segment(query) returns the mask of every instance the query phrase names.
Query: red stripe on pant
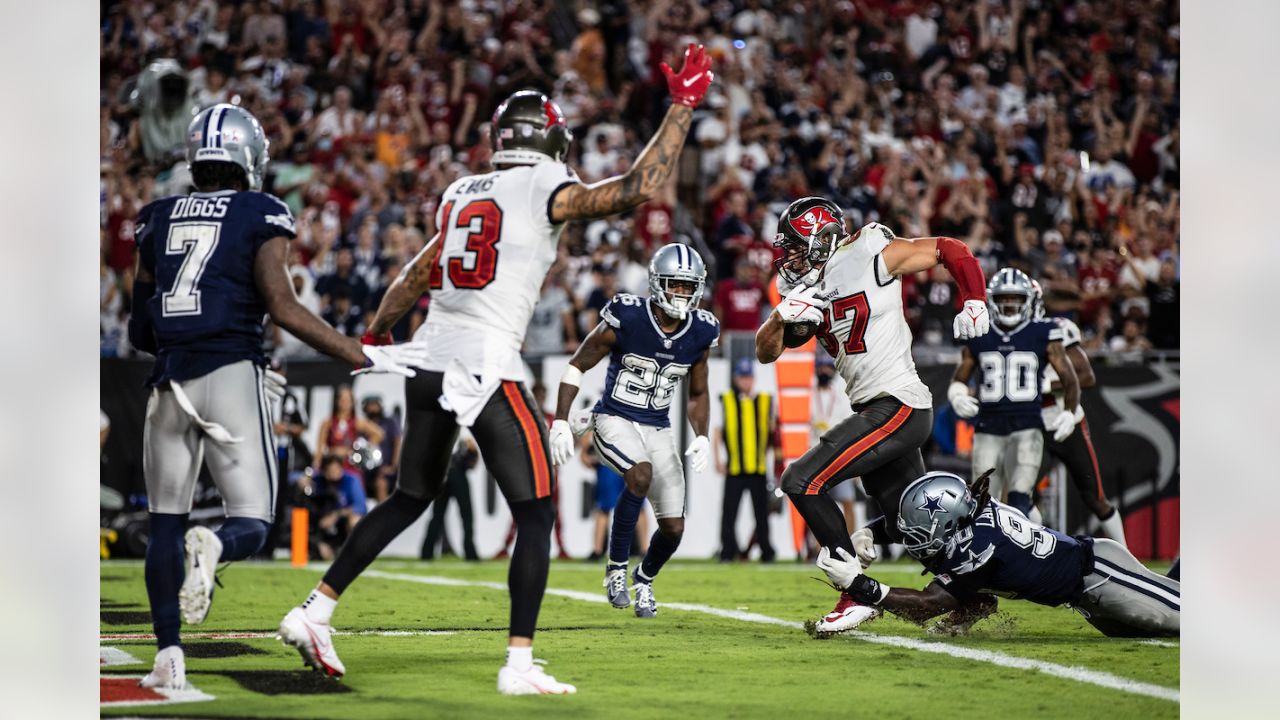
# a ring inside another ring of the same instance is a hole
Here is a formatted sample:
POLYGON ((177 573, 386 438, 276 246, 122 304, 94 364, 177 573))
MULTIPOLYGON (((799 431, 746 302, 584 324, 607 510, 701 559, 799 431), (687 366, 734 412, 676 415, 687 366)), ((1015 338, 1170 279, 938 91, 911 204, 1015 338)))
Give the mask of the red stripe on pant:
POLYGON ((536 420, 525 403, 517 383, 513 381, 503 381, 503 391, 520 425, 528 447, 535 485, 535 496, 539 498, 548 497, 551 491, 550 472, 536 420))
POLYGON ((913 412, 912 407, 904 405, 883 425, 874 429, 845 450, 814 477, 805 490, 805 495, 817 495, 826 482, 859 457, 894 434, 906 421, 913 412))
POLYGON ((1079 430, 1082 434, 1083 439, 1092 465, 1096 484, 1097 494, 1100 499, 1107 499, 1103 488, 1098 461, 1089 430, 1087 419, 1082 417, 1079 430))

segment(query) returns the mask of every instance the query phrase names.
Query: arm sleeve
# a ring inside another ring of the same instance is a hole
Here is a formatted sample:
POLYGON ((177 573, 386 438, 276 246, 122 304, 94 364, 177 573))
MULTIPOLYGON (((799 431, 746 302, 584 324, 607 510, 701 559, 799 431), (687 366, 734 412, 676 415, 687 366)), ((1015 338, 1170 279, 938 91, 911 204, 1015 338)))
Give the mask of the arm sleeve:
POLYGON ((986 300, 985 279, 979 264, 966 245, 958 240, 948 237, 940 237, 936 239, 937 257, 955 280, 962 300, 986 300))

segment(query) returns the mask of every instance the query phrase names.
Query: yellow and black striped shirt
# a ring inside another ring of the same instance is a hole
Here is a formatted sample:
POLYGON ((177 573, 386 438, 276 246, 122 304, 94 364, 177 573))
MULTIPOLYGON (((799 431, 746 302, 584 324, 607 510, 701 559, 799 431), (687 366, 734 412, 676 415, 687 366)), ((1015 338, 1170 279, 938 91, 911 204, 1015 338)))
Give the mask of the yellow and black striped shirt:
POLYGON ((727 475, 760 474, 766 474, 766 452, 768 448, 772 405, 772 396, 764 392, 751 399, 731 390, 722 394, 724 431, 724 437, 728 456, 727 475))

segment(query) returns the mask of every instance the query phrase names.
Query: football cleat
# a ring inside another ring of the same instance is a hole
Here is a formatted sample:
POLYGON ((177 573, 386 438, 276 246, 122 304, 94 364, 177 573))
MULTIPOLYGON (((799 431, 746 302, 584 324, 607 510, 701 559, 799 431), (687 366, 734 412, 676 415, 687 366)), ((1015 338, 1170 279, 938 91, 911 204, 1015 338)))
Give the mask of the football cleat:
POLYGON ((616 566, 608 565, 604 585, 608 599, 612 606, 619 609, 625 609, 631 605, 627 583, 627 571, 625 566, 616 566))
POLYGON ((658 606, 653 591, 651 582, 642 582, 637 575, 639 567, 633 573, 633 580, 635 584, 635 615, 640 618, 649 618, 656 617, 658 606))
POLYGON ((304 608, 294 607, 284 618, 280 624, 277 637, 286 644, 295 647, 301 656, 305 665, 331 677, 340 678, 345 674, 345 667, 338 657, 331 641, 332 627, 327 623, 318 623, 307 618, 304 608))
POLYGON ((972 626, 981 620, 995 613, 997 609, 997 601, 994 595, 979 595, 973 600, 943 616, 927 628, 928 634, 939 635, 960 636, 967 635, 972 626))
POLYGON ((203 526, 195 526, 188 530, 185 536, 186 576, 179 593, 179 602, 183 620, 188 624, 200 624, 205 620, 211 608, 216 581, 216 568, 222 552, 222 542, 212 530, 203 526))
POLYGON ((879 616, 882 612, 875 607, 858 603, 850 595, 842 592, 839 600, 834 609, 817 622, 814 629, 818 637, 824 637, 853 630, 862 624, 879 616))
POLYGON ((160 650, 156 655, 152 671, 138 682, 141 687, 148 688, 183 689, 186 685, 184 653, 180 645, 173 645, 160 650))
POLYGON ((498 675, 497 686, 499 693, 506 695, 522 695, 555 694, 560 695, 575 694, 577 690, 574 685, 558 681, 543 670, 544 661, 536 660, 529 670, 523 672, 509 665, 502 667, 498 675))

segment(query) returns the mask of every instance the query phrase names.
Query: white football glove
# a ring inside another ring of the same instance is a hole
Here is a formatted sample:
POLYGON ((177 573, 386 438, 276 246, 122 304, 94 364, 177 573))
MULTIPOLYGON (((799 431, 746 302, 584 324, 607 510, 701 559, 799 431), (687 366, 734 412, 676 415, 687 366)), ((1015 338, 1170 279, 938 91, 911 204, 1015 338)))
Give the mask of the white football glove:
POLYGON ((856 577, 863 574, 863 568, 859 561, 842 548, 837 548, 836 552, 839 557, 833 556, 825 546, 820 550, 816 564, 818 568, 824 571, 832 585, 842 590, 848 589, 856 577))
POLYGON ((594 419, 594 413, 589 409, 576 412, 571 412, 569 416, 568 423, 574 438, 579 438, 592 428, 594 419))
POLYGON ((694 472, 701 473, 707 468, 710 445, 708 438, 704 435, 699 435, 690 444, 684 453, 689 459, 690 465, 694 472))
POLYGON ((351 373, 355 375, 366 373, 393 373, 412 378, 416 375, 415 366, 420 366, 427 361, 427 352, 425 343, 417 342, 411 342, 402 344, 384 346, 362 345, 362 351, 368 359, 368 365, 351 373))
POLYGON ((556 418, 552 424, 550 430, 550 447, 553 463, 558 466, 566 464, 573 456, 575 449, 572 430, 568 421, 556 418))
POLYGON ((810 286, 798 285, 789 292, 778 305, 776 309, 783 323, 821 323, 823 319, 823 311, 829 302, 818 296, 819 291, 817 286, 810 286))
POLYGON ((975 338, 986 334, 990 328, 990 322, 987 304, 980 300, 966 300, 960 313, 956 315, 954 322, 954 338, 962 340, 975 338))
POLYGON ((1055 442, 1062 442, 1071 435, 1080 419, 1083 415, 1077 407, 1077 412, 1060 412, 1047 429, 1052 431, 1055 442))
POLYGON ((968 387, 961 382, 952 382, 948 389, 947 398, 958 416, 965 418, 971 418, 977 416, 979 409, 979 402, 968 391, 968 387))
POLYGON ((282 399, 285 393, 287 383, 287 379, 282 375, 268 368, 264 370, 264 390, 270 404, 274 404, 282 399))
POLYGON ((851 538, 858 558, 864 568, 869 567, 878 557, 878 553, 875 545, 872 531, 867 528, 861 528, 853 533, 851 538))

